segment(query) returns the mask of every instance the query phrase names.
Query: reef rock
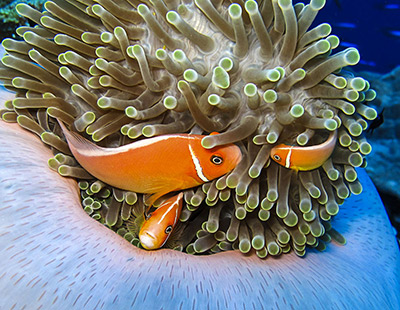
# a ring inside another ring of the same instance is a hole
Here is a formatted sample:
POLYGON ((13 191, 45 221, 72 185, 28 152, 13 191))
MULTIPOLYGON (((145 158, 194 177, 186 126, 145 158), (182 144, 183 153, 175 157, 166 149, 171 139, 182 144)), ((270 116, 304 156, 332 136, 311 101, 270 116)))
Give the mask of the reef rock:
POLYGON ((361 72, 360 75, 369 80, 376 91, 378 95, 372 104, 375 105, 376 111, 381 112, 384 108, 384 123, 367 136, 373 147, 369 156, 367 169, 368 173, 375 184, 381 191, 392 195, 400 199, 400 194, 398 189, 400 188, 400 150, 399 146, 400 132, 400 66, 392 71, 384 75, 378 73, 368 72, 361 72))

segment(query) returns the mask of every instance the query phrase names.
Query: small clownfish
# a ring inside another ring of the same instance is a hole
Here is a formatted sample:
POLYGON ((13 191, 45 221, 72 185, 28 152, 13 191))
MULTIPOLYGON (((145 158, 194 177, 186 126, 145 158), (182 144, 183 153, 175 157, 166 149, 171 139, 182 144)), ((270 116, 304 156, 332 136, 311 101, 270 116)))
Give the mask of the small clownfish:
POLYGON ((321 166, 331 155, 335 147, 337 139, 337 132, 335 129, 330 135, 326 141, 321 144, 306 147, 296 146, 291 146, 283 144, 278 145, 272 148, 271 153, 271 158, 276 162, 281 165, 296 171, 307 171, 315 169, 321 166))
POLYGON ((76 133, 68 131, 64 125, 59 121, 71 151, 75 158, 84 169, 100 180, 112 186, 125 190, 152 195, 149 199, 150 206, 159 198, 167 193, 197 186, 210 181, 229 172, 240 162, 242 155, 239 147, 233 144, 228 144, 210 149, 206 149, 200 144, 205 135, 183 134, 164 135, 145 139, 115 148, 107 148, 101 147, 89 141, 76 133))
POLYGON ((159 248, 163 246, 171 234, 179 219, 182 208, 183 200, 183 192, 170 198, 165 201, 153 212, 149 216, 145 221, 142 226, 139 233, 139 239, 143 247, 148 250, 154 250, 159 248))

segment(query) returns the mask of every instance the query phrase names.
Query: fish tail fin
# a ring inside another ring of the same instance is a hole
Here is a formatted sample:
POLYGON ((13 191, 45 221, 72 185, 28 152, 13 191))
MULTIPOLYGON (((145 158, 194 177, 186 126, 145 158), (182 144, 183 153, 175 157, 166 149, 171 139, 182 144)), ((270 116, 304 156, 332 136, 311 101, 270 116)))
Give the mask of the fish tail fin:
POLYGON ((63 132, 64 133, 68 131, 63 122, 57 118, 56 119, 63 132))
POLYGON ((82 136, 77 133, 71 131, 67 129, 63 122, 58 119, 57 118, 58 123, 60 126, 62 130, 70 148, 73 154, 77 150, 89 150, 93 151, 97 150, 102 149, 101 147, 88 140, 82 136))

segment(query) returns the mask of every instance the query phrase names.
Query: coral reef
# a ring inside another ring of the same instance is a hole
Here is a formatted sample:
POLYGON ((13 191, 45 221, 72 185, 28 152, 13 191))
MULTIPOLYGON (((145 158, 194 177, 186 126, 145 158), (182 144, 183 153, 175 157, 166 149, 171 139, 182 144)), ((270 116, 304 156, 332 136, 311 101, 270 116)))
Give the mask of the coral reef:
POLYGON ((376 110, 383 114, 383 122, 381 126, 367 133, 368 138, 374 147, 370 155, 370 160, 366 169, 368 173, 380 192, 392 222, 398 233, 398 238, 400 241, 400 194, 398 190, 400 183, 399 177, 400 173, 400 150, 398 146, 400 138, 400 125, 399 121, 400 117, 400 66, 386 74, 379 74, 371 72, 360 72, 359 74, 369 80, 379 94, 373 103, 376 110))
POLYGON ((348 243, 345 247, 332 244, 323 254, 313 250, 308 251, 306 259, 300 259, 292 252, 277 259, 261 260, 254 255, 245 255, 232 251, 206 256, 187 255, 176 251, 164 250, 147 252, 136 248, 105 227, 87 216, 81 208, 75 181, 68 178, 61 178, 47 167, 47 160, 52 153, 37 138, 17 125, 0 122, 0 156, 2 160, 0 167, 0 289, 2 293, 1 308, 5 310, 16 309, 78 309, 82 310, 103 309, 192 309, 244 309, 250 307, 257 309, 396 309, 400 303, 400 255, 386 214, 372 183, 361 168, 358 172, 365 190, 361 195, 348 198, 335 221, 335 227, 346 234, 348 243))
POLYGON ((206 148, 235 142, 241 147, 244 159, 231 173, 204 185, 184 192, 185 205, 181 215, 181 223, 165 246, 192 253, 207 254, 233 249, 246 253, 253 249, 260 258, 292 251, 303 257, 307 245, 322 250, 332 238, 342 244, 346 240, 331 226, 331 220, 339 211, 339 206, 352 194, 359 195, 363 189, 354 167, 364 167, 371 147, 362 134, 377 112, 367 104, 376 97, 368 82, 341 68, 358 63, 359 53, 354 47, 333 55, 339 41, 327 23, 308 29, 325 0, 313 0, 307 5, 300 3, 293 6, 291 0, 228 3, 224 1, 148 1, 69 0, 45 2, 46 15, 24 4, 17 5, 18 13, 36 23, 40 27, 20 27, 17 31, 24 41, 6 39, 2 43, 8 54, 2 60, 0 76, 6 87, 17 93, 17 98, 7 102, 0 115, 4 121, 15 122, 36 134, 57 153, 49 162, 50 167, 62 175, 79 179, 82 202, 87 213, 116 231, 134 244, 138 245, 136 221, 143 212, 145 202, 142 194, 120 191, 92 178, 72 157, 55 118, 60 119, 74 130, 103 146, 113 147, 148 137, 170 133, 207 133, 218 131, 222 133, 204 138, 202 144, 206 148), (338 131, 338 143, 331 157, 317 170, 295 172, 269 160, 270 149, 279 143, 305 145, 320 144, 334 130, 338 131))
POLYGON ((28 4, 33 7, 37 9, 39 9, 43 6, 44 0, 17 0, 13 1, 9 0, 4 0, 6 1, 0 1, 0 16, 3 23, 13 23, 17 25, 21 23, 24 19, 24 17, 20 16, 15 9, 16 5, 20 3, 23 3, 28 4))
POLYGON ((24 3, 28 4, 37 9, 42 8, 45 0, 17 0, 13 1, 9 0, 0 1, 0 18, 2 26, 0 30, 0 39, 13 35, 15 29, 21 25, 28 24, 28 21, 23 17, 19 15, 15 9, 15 6, 19 3, 24 3))
POLYGON ((371 82, 377 90, 379 95, 373 103, 376 110, 380 112, 384 109, 384 123, 379 127, 375 129, 372 133, 368 133, 367 136, 374 146, 375 146, 371 153, 371 163, 367 166, 367 170, 375 184, 382 190, 400 198, 398 190, 399 186, 399 181, 397 176, 400 175, 400 166, 398 165, 400 158, 400 151, 397 146, 397 142, 400 138, 400 127, 399 123, 400 113, 400 86, 400 67, 384 75, 375 73, 364 72, 360 72, 361 75, 371 80, 371 82), (385 173, 390 169, 390 174, 385 173), (382 174, 386 177, 381 178, 382 174))

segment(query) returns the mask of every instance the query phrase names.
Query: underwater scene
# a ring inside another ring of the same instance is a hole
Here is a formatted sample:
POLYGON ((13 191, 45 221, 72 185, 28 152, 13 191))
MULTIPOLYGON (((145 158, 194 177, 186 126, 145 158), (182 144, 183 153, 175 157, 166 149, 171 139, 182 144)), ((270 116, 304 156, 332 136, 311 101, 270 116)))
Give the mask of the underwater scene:
POLYGON ((289 0, 65 0, 43 1, 0 1, 0 250, 0 309, 395 309, 400 309, 400 146, 400 60, 400 1, 289 0))

